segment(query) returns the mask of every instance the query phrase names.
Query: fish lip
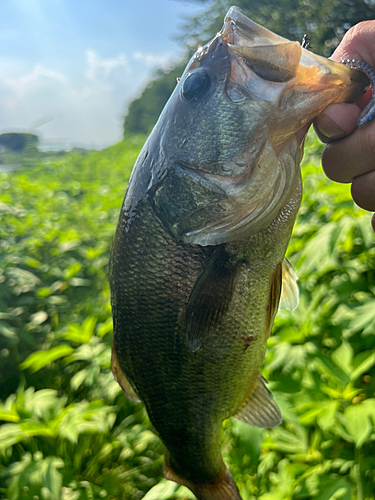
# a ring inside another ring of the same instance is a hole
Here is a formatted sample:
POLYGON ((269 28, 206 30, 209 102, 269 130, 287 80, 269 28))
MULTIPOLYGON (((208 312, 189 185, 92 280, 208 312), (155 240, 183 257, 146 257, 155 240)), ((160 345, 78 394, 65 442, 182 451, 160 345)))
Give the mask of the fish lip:
MULTIPOLYGON (((369 83, 367 76, 360 71, 315 54, 307 49, 301 48, 301 55, 299 63, 302 70, 314 65, 318 70, 318 76, 319 84, 315 87, 317 91, 324 90, 330 87, 338 86, 351 87, 351 101, 354 102, 363 94, 364 87, 367 90, 369 83)), ((292 43, 288 39, 276 34, 251 20, 237 7, 233 6, 228 11, 224 19, 224 24, 222 30, 218 33, 228 44, 229 51, 233 56, 236 51, 231 49, 231 45, 234 47, 239 47, 248 48, 261 45, 277 45, 287 43, 292 43)), ((305 82, 301 81, 302 86, 305 82)))
POLYGON ((260 25, 250 19, 236 6, 231 6, 225 16, 223 27, 219 34, 230 44, 235 45, 248 45, 249 41, 252 46, 258 44, 261 38, 263 44, 264 43, 275 44, 289 42, 289 40, 276 34, 260 25))

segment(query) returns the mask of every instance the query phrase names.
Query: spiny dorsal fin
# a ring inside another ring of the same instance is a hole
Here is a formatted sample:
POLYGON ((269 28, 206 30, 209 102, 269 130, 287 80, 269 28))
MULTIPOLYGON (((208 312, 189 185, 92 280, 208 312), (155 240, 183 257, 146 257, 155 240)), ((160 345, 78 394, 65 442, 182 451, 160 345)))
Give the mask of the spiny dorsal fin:
POLYGON ((289 261, 285 258, 283 262, 282 269, 282 287, 279 307, 280 309, 295 310, 298 305, 299 301, 299 291, 297 283, 298 278, 292 266, 289 261))
POLYGON ((118 360, 115 348, 113 342, 112 347, 111 367, 112 371, 115 381, 119 384, 125 395, 130 401, 135 402, 141 402, 141 401, 135 392, 121 368, 118 360))
POLYGON ((203 269, 194 286, 190 295, 186 308, 185 324, 188 346, 194 352, 200 348, 204 340, 212 329, 220 323, 230 304, 239 273, 241 262, 233 264, 230 261, 230 257, 224 249, 221 245, 209 258, 204 265, 203 269))
POLYGON ((266 387, 264 378, 259 373, 254 389, 249 398, 240 408, 234 416, 235 418, 253 426, 263 428, 271 428, 279 425, 282 421, 282 415, 270 392, 266 387))

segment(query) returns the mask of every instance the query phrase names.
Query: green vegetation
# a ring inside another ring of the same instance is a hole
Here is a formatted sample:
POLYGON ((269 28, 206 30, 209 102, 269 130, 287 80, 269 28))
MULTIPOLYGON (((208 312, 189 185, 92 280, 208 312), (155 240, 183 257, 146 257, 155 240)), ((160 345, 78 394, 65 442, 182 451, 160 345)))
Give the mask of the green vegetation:
MULTIPOLYGON (((188 490, 162 479, 162 445, 150 426, 143 405, 128 403, 110 373, 111 324, 107 275, 109 251, 127 181, 144 138, 128 137, 121 143, 102 152, 93 152, 84 156, 73 153, 50 159, 43 158, 33 167, 0 176, 0 422, 0 498, 11 500, 138 500, 193 499, 188 490)), ((307 143, 303 170, 305 195, 289 250, 289 257, 297 270, 301 296, 300 305, 295 312, 281 311, 275 323, 263 372, 284 415, 281 427, 263 431, 230 419, 223 425, 223 446, 224 456, 245 500, 369 500, 375 498, 375 348, 375 243, 368 214, 353 205, 348 186, 336 185, 327 180, 318 168, 321 146, 311 137, 307 143)))

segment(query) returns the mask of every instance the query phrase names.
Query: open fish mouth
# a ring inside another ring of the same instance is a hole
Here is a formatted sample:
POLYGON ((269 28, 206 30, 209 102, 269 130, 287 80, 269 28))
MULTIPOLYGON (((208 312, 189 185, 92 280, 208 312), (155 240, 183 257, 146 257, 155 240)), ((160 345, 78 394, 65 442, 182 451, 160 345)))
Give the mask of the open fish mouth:
POLYGON ((233 61, 231 75, 238 80, 240 70, 235 66, 246 64, 247 74, 247 81, 242 80, 245 89, 255 98, 273 101, 275 108, 272 118, 274 122, 271 140, 276 150, 281 150, 289 136, 308 124, 331 102, 339 101, 355 102, 369 86, 368 78, 361 72, 315 54, 304 48, 297 42, 290 41, 268 30, 249 19, 236 7, 231 7, 226 15, 223 27, 218 35, 226 42, 233 61))
POLYGON ((236 7, 232 7, 226 15, 223 27, 210 43, 197 51, 190 61, 156 126, 160 140, 153 146, 160 156, 151 173, 148 196, 154 210, 173 236, 185 242, 207 246, 246 238, 268 226, 275 218, 293 190, 300 175, 301 143, 310 123, 330 104, 336 102, 355 102, 368 87, 368 78, 359 71, 316 55, 301 47, 300 43, 287 40, 250 20, 236 7), (189 183, 191 200, 185 207, 179 201, 176 186, 189 183), (163 209, 166 198, 175 200, 173 212, 163 209))
MULTIPOLYGON (((260 124, 265 123, 270 140, 277 154, 282 150, 290 138, 303 128, 307 131, 307 126, 330 102, 355 102, 369 86, 368 78, 361 72, 315 54, 305 49, 297 42, 290 41, 268 30, 249 19, 236 7, 231 7, 225 17, 223 27, 214 39, 196 53, 182 78, 182 91, 192 105, 200 106, 200 102, 210 98, 212 86, 224 86, 220 89, 233 104, 240 107, 251 106, 251 112, 257 124, 253 138, 261 142, 260 124), (193 95, 194 87, 199 90, 197 97, 193 95), (260 120, 258 115, 263 115, 266 120, 260 120)), ((222 154, 213 160, 202 159, 199 163, 204 171, 213 173, 211 167, 203 168, 215 162, 220 166, 224 162, 228 163, 228 155, 222 154)), ((232 171, 227 165, 221 168, 220 175, 242 175, 242 170, 235 167, 236 160, 232 171)), ((191 163, 191 158, 180 158, 181 162, 191 163)), ((304 133, 295 137, 301 142, 304 133)))

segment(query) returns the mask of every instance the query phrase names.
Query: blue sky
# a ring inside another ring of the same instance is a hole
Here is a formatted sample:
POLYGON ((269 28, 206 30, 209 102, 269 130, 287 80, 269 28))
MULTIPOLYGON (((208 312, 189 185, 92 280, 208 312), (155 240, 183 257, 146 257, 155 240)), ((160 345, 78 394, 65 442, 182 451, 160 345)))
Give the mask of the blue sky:
POLYGON ((36 132, 42 139, 73 144, 104 146, 115 143, 122 138, 122 119, 128 102, 137 95, 158 66, 167 65, 181 55, 181 48, 172 38, 178 31, 183 15, 197 13, 201 7, 197 4, 173 0, 1 0, 0 31, 0 133, 13 130, 36 132))

